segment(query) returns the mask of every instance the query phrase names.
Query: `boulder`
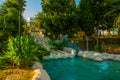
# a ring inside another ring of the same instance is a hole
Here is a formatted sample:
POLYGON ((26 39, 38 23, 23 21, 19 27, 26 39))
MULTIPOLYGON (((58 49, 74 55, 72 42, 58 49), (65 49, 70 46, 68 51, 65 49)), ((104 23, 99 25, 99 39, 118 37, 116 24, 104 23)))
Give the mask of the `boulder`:
POLYGON ((111 54, 105 53, 101 53, 101 58, 104 59, 109 59, 109 55, 111 54))
POLYGON ((33 69, 35 74, 34 75, 32 79, 33 80, 50 80, 50 78, 46 71, 44 70, 42 64, 38 62, 34 62, 34 64, 31 68, 33 69))
POLYGON ((114 54, 109 54, 109 59, 114 60, 115 56, 114 54))
POLYGON ((115 55, 114 58, 114 60, 119 61, 120 61, 120 55, 115 55))
POLYGON ((84 58, 88 58, 88 55, 84 53, 82 56, 84 58))
POLYGON ((40 79, 41 77, 41 70, 40 69, 36 69, 35 71, 34 69, 34 73, 35 73, 32 79, 33 80, 42 80, 40 79))
POLYGON ((113 54, 105 53, 101 53, 101 58, 105 60, 109 59, 114 60, 115 55, 113 54))
POLYGON ((82 56, 83 55, 83 51, 79 51, 78 54, 78 56, 82 56))
POLYGON ((85 54, 88 54, 90 52, 88 51, 84 51, 85 54))
POLYGON ((92 55, 94 56, 95 56, 95 57, 100 55, 100 53, 96 52, 92 55))
POLYGON ((64 46, 63 51, 70 53, 72 52, 72 49, 65 47, 64 46))
POLYGON ((34 62, 34 65, 30 68, 34 70, 37 69, 42 69, 43 68, 42 64, 38 62, 34 62))
POLYGON ((97 61, 103 61, 103 59, 102 58, 98 56, 99 57, 95 57, 94 60, 97 61))
POLYGON ((87 57, 90 59, 94 59, 96 57, 92 54, 94 53, 91 53, 87 54, 87 57))
POLYGON ((42 73, 39 80, 50 80, 50 78, 46 71, 43 69, 42 68, 41 73, 42 73))

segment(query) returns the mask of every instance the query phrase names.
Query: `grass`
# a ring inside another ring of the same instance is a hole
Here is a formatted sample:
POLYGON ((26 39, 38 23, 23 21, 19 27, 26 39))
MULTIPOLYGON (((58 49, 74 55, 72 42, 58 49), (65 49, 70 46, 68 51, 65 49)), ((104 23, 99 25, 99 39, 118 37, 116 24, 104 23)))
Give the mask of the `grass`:
POLYGON ((19 69, 19 68, 16 68, 16 69, 4 69, 4 70, 0 70, 0 80, 6 80, 6 78, 10 77, 9 78, 13 78, 8 80, 31 80, 34 74, 34 71, 29 69, 19 69), (15 78, 16 77, 16 78, 15 78), (14 78, 15 78, 15 79, 14 78))

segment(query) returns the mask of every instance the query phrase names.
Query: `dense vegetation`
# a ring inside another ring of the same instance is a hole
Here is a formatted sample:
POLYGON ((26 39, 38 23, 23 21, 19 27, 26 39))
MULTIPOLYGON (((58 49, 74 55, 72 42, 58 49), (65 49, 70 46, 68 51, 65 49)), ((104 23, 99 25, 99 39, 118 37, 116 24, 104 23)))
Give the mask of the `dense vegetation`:
MULTIPOLYGON (((120 0, 80 0, 79 4, 77 6, 75 0, 42 0, 42 4, 41 2, 42 8, 42 12, 39 12, 36 16, 35 22, 33 25, 33 29, 37 28, 42 29, 44 30, 44 34, 52 38, 57 38, 60 36, 68 35, 69 38, 72 38, 74 33, 76 33, 79 31, 84 31, 87 38, 93 34, 95 34, 95 32, 94 28, 99 28, 99 25, 102 25, 101 29, 107 29, 115 27, 119 29, 118 30, 120 29, 120 0)), ((39 52, 36 44, 28 44, 32 41, 34 41, 30 38, 26 37, 26 34, 23 33, 23 31, 27 31, 29 27, 26 27, 24 18, 22 16, 22 27, 21 32, 23 36, 22 35, 21 42, 21 53, 19 53, 18 48, 19 50, 18 43, 18 30, 20 13, 19 0, 6 0, 0 7, 0 54, 2 57, 0 56, 0 62, 2 62, 4 58, 6 62, 7 61, 10 59, 12 62, 10 62, 18 66, 23 65, 29 65, 33 59, 33 54, 36 58, 36 54, 37 52, 42 53, 43 50, 44 52, 44 48, 39 48, 40 51, 39 52), (29 64, 27 63, 23 63, 23 61, 21 60, 25 60, 29 62, 29 64), (30 57, 29 55, 28 61, 26 57, 28 55, 29 52, 30 57), (29 45, 34 45, 32 46, 28 48, 29 45), (9 42, 10 39, 12 39, 13 40, 9 42), (23 41, 25 44, 22 44, 23 41), (34 50, 34 52, 31 51, 34 50), (4 53, 1 52, 5 51, 4 52, 4 53)), ((22 0, 22 9, 21 7, 22 12, 24 12, 26 4, 26 0, 22 0)), ((57 49, 61 47, 62 43, 61 45, 54 43, 51 44, 53 45, 57 45, 57 49)))
POLYGON ((86 35, 90 36, 90 35, 94 33, 94 27, 98 28, 100 24, 101 26, 102 24, 102 29, 106 29, 113 27, 119 27, 119 20, 120 6, 119 8, 120 1, 118 0, 85 0, 81 0, 79 4, 77 5, 75 4, 75 0, 55 0, 57 1, 51 0, 42 0, 42 12, 38 13, 37 17, 36 15, 36 20, 35 24, 40 28, 45 29, 45 33, 48 35, 55 34, 53 35, 59 36, 61 34, 66 35, 66 34, 71 36, 74 33, 81 30, 86 32, 86 35))

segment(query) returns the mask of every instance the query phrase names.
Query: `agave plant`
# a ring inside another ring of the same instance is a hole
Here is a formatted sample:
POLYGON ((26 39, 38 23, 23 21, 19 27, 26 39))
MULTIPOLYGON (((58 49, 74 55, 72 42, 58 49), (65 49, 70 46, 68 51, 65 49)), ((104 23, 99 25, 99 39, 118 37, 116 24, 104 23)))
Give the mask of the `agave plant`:
POLYGON ((13 39, 9 40, 8 47, 6 52, 3 53, 5 53, 5 57, 9 58, 12 63, 20 67, 21 66, 30 66, 31 65, 33 61, 38 60, 39 60, 39 55, 41 54, 38 54, 38 50, 39 46, 34 43, 34 39, 31 37, 27 35, 28 36, 22 36, 21 39, 21 53, 19 52, 18 41, 18 37, 17 37, 13 39))

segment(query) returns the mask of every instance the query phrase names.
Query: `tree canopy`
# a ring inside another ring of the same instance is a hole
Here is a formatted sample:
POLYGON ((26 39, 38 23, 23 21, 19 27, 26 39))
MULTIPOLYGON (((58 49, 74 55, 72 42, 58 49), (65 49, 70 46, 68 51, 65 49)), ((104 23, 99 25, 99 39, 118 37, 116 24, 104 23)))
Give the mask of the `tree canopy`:
POLYGON ((73 0, 42 0, 42 6, 43 12, 39 13, 36 17, 37 21, 36 19, 37 23, 42 23, 40 24, 39 24, 41 28, 45 29, 46 34, 54 34, 56 37, 60 35, 61 34, 70 34, 74 33, 77 22, 76 8, 75 1, 73 0))
MULTIPOLYGON (((18 33, 19 17, 19 0, 6 0, 2 5, 0 9, 0 16, 1 14, 0 19, 0 34, 4 34, 0 36, 2 39, 5 38, 9 37, 10 36, 16 36, 18 33)), ((22 4, 22 11, 26 10, 25 9, 25 0, 21 0, 23 1, 22 4)))

